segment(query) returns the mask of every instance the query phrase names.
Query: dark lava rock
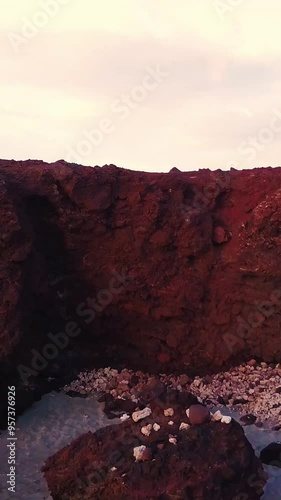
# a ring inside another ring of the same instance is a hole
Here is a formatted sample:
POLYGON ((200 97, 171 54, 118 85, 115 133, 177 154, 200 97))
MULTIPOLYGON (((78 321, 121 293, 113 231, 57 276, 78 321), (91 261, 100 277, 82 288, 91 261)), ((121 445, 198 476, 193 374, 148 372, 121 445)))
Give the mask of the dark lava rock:
POLYGON ((218 402, 213 400, 212 400, 208 398, 206 398, 205 400, 204 398, 204 403, 208 405, 214 405, 218 402))
POLYGON ((72 397, 85 398, 83 399, 87 398, 87 394, 86 393, 84 394, 76 391, 70 390, 65 393, 65 394, 70 397, 72 397))
POLYGON ((243 398, 238 398, 234 399, 233 403, 234 405, 239 404, 246 404, 248 401, 243 398))
POLYGON ((246 438, 240 425, 233 420, 230 424, 209 421, 199 426, 195 425, 183 431, 178 430, 180 424, 184 419, 185 408, 173 415, 173 435, 177 441, 176 445, 170 442, 171 428, 168 424, 170 418, 164 416, 162 412, 157 415, 153 414, 137 424, 129 420, 118 425, 108 426, 93 433, 89 432, 80 437, 48 459, 42 469, 53 499, 58 500, 149 500, 171 499, 226 500, 238 498, 243 494, 250 500, 257 500, 261 498, 265 481, 265 476, 260 462, 246 438), (143 462, 136 462, 133 453, 134 448, 142 445, 148 448, 152 458, 143 462), (141 427, 149 423, 159 423, 160 430, 151 432, 150 436, 144 436, 141 432, 141 427))
POLYGON ((166 389, 164 383, 163 383, 159 380, 154 378, 149 381, 143 389, 138 395, 138 397, 143 404, 147 404, 154 400, 160 396, 164 393, 166 389))
POLYGON ((245 425, 250 425, 254 424, 257 418, 255 415, 251 414, 246 414, 248 415, 245 415, 240 418, 240 422, 244 423, 242 424, 245 425))
POLYGON ((218 403, 224 405, 228 404, 227 403, 227 401, 226 397, 218 396, 217 399, 218 403))
MULTIPOLYGON (((111 394, 106 393, 97 400, 102 403, 105 403, 104 408, 104 412, 109 419, 115 418, 125 413, 132 413, 136 407, 136 403, 129 399, 114 398, 111 394)), ((141 410, 145 405, 137 403, 141 410)))
POLYGON ((280 468, 281 468, 281 442, 272 442, 260 452, 260 459, 263 463, 280 468))

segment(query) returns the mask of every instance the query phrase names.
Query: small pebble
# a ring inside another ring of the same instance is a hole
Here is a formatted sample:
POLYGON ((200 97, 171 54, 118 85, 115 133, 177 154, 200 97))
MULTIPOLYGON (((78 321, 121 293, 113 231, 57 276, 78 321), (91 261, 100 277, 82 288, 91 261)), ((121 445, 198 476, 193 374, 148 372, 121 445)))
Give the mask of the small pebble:
POLYGON ((127 414, 123 414, 120 418, 120 419, 122 422, 127 420, 131 417, 127 414))
POLYGON ((151 433, 152 428, 152 424, 147 424, 147 425, 142 427, 141 430, 142 434, 146 436, 149 436, 151 433))
POLYGON ((175 445, 177 444, 177 439, 174 437, 169 437, 169 442, 175 445))
POLYGON ((142 446, 134 447, 133 451, 133 455, 135 459, 136 462, 149 460, 151 457, 151 450, 145 446, 144 445, 140 445, 142 446))
POLYGON ((174 414, 174 409, 172 408, 168 408, 164 410, 164 415, 167 416, 173 416, 174 414))

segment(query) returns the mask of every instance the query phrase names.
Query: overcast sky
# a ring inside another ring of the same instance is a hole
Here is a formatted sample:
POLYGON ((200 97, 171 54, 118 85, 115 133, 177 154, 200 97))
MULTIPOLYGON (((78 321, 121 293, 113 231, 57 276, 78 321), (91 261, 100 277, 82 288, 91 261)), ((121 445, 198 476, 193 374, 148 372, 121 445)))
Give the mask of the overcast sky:
POLYGON ((7 159, 40 159, 50 162, 60 159, 91 166, 111 163, 130 169, 150 171, 168 171, 175 166, 182 170, 205 168, 246 168, 281 164, 281 35, 280 24, 281 0, 102 0, 0 0, 0 59, 1 63, 0 102, 1 133, 0 138, 0 157, 7 159))

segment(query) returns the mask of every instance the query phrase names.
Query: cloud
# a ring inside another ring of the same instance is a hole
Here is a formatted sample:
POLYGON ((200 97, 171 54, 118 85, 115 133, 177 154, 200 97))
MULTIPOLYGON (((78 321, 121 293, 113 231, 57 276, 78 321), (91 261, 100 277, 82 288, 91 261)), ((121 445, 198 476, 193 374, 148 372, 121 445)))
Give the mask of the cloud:
POLYGON ((47 24, 15 54, 8 39, 8 32, 22 33, 24 19, 31 21, 47 0, 1 0, 0 35, 1 80, 0 89, 0 115, 5 131, 0 141, 1 158, 38 158, 50 161, 65 157, 67 148, 75 146, 85 128, 95 128, 103 118, 112 117, 112 102, 127 93, 143 79, 147 67, 159 65, 170 74, 123 122, 116 120, 114 131, 83 161, 87 164, 115 163, 129 168, 166 171, 175 166, 184 169, 208 167, 213 168, 225 168, 235 158, 241 168, 270 163, 277 165, 279 136, 275 134, 272 142, 251 161, 237 152, 240 143, 266 126, 275 108, 281 107, 280 96, 281 71, 280 67, 281 37, 279 26, 280 4, 274 0, 243 0, 221 20, 217 13, 214 0, 190 0, 187 6, 186 0, 154 2, 143 0, 141 9, 138 1, 130 0, 96 2, 92 0, 83 0, 83 5, 75 0, 69 0, 47 24))

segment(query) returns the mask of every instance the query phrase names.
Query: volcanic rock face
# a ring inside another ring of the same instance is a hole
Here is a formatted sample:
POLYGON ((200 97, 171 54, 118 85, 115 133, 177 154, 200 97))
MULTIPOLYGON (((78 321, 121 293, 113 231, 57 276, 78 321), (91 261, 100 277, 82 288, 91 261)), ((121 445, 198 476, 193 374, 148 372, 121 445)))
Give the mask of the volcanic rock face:
POLYGON ((280 313, 281 309, 281 268, 279 264, 281 249, 281 168, 226 172, 220 171, 181 172, 175 169, 166 174, 143 173, 120 169, 112 165, 92 168, 59 162, 50 165, 39 161, 0 161, 1 252, 0 271, 1 282, 0 295, 0 355, 2 372, 16 371, 19 365, 31 370, 26 376, 51 375, 82 353, 94 364, 98 359, 154 372, 177 371, 203 374, 252 357, 261 358, 267 361, 281 361, 280 313))
POLYGON ((260 459, 263 463, 271 465, 276 467, 281 468, 281 443, 279 442, 274 442, 272 443, 271 443, 261 451, 260 455, 260 459))
POLYGON ((247 440, 240 425, 233 421, 226 423, 211 421, 198 425, 188 425, 185 407, 194 397, 186 393, 179 393, 181 400, 171 406, 174 410, 172 423, 169 415, 165 415, 162 404, 154 409, 151 415, 137 422, 130 419, 118 425, 109 426, 94 433, 90 432, 81 436, 66 447, 48 459, 43 468, 48 485, 54 500, 93 500, 121 499, 135 500, 139 499, 160 500, 177 499, 224 500, 245 498, 255 500, 261 498, 266 476, 263 472, 261 462, 255 457, 253 449, 247 440), (143 433, 143 428, 150 428, 150 433, 143 433))

